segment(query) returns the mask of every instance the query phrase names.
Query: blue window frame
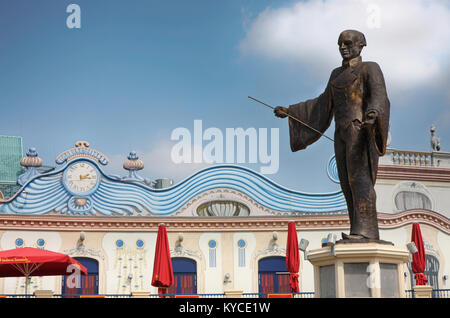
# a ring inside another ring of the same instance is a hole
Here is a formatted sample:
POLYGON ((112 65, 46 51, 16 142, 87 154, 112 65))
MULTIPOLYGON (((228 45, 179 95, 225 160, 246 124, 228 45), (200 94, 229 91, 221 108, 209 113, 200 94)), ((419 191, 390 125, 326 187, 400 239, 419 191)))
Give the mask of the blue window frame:
POLYGON ((276 257, 269 257, 259 260, 258 265, 258 272, 259 292, 264 294, 269 293, 290 293, 289 282, 289 273, 287 272, 286 259, 285 257, 276 257))
POLYGON ((197 294, 197 274, 196 276, 197 268, 196 261, 188 258, 172 258, 172 264, 174 276, 174 283, 168 290, 168 294, 197 294))

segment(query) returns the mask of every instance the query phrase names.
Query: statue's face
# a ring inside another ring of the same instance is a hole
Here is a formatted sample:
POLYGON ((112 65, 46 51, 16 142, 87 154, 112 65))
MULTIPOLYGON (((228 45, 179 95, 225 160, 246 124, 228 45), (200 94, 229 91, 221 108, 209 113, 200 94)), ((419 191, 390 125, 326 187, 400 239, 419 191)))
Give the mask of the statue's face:
POLYGON ((355 36, 352 32, 343 32, 340 36, 338 41, 339 49, 341 55, 344 60, 349 60, 351 59, 359 56, 362 50, 362 46, 358 37, 359 36, 355 36))

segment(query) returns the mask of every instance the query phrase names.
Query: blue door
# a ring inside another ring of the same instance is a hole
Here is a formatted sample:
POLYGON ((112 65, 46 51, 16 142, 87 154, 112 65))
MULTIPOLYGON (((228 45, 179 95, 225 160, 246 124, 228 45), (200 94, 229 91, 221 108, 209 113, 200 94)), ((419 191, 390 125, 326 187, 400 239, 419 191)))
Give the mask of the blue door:
POLYGON ((62 283, 62 294, 70 297, 70 295, 94 295, 98 294, 98 278, 99 274, 98 265, 98 261, 94 259, 90 258, 82 257, 75 257, 75 259, 81 263, 81 265, 85 266, 88 272, 88 275, 81 275, 78 287, 69 287, 68 281, 70 278, 70 276, 64 276, 62 283))
POLYGON ((172 263, 174 278, 174 283, 168 290, 168 294, 197 294, 197 285, 196 264, 195 260, 187 258, 172 258, 172 263))
POLYGON ((285 257, 268 257, 260 260, 259 259, 258 266, 259 292, 263 294, 272 293, 290 293, 289 280, 289 273, 287 272, 286 259, 285 257))

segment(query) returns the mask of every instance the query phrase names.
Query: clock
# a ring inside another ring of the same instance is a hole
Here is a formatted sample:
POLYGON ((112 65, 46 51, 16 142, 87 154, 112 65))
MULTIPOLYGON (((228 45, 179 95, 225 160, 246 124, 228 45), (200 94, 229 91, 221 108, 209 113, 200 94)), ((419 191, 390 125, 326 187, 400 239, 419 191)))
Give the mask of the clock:
POLYGON ((92 164, 86 161, 80 161, 74 163, 67 167, 63 175, 63 183, 67 190, 73 195, 82 196, 86 196, 94 192, 97 188, 100 182, 100 175, 98 169, 92 164))

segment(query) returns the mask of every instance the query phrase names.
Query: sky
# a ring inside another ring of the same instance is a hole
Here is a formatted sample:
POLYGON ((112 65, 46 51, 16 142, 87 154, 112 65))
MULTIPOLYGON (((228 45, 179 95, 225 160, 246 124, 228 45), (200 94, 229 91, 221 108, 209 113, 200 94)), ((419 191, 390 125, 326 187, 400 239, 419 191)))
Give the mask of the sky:
MULTIPOLYGON (((274 106, 285 106, 316 97, 323 91, 332 70, 341 63, 337 45, 338 34, 345 29, 358 29, 366 35, 367 44, 362 53, 363 60, 377 62, 383 71, 391 104, 391 148, 430 152, 430 126, 434 123, 443 151, 450 151, 450 41, 450 6, 447 0, 424 1, 418 0, 377 1, 335 0, 282 1, 254 0, 167 0, 163 1, 143 0, 124 1, 110 0, 0 0, 0 135, 23 136, 24 152, 30 147, 35 147, 46 165, 55 165, 55 158, 62 152, 73 147, 78 140, 84 140, 111 160, 104 170, 112 174, 127 175, 122 165, 130 151, 135 151, 146 166, 139 175, 152 179, 167 177, 179 182, 199 169, 207 167, 208 163, 174 163, 170 154, 178 140, 172 140, 170 135, 178 128, 185 128, 194 135, 194 120, 201 120, 203 130, 216 127, 224 136, 227 128, 279 129, 279 166, 276 172, 265 176, 288 188, 306 192, 321 193, 339 190, 339 186, 327 179, 326 166, 334 151, 332 143, 324 137, 303 151, 291 153, 287 120, 274 117, 271 110, 248 99, 249 94, 274 106), (68 28, 67 19, 73 12, 65 12, 71 3, 80 7, 80 28, 68 28)), ((264 164, 247 162, 241 164, 258 172, 264 164)), ((333 138, 334 124, 325 133, 333 138)), ((205 147, 209 142, 204 140, 199 147, 205 147)))

